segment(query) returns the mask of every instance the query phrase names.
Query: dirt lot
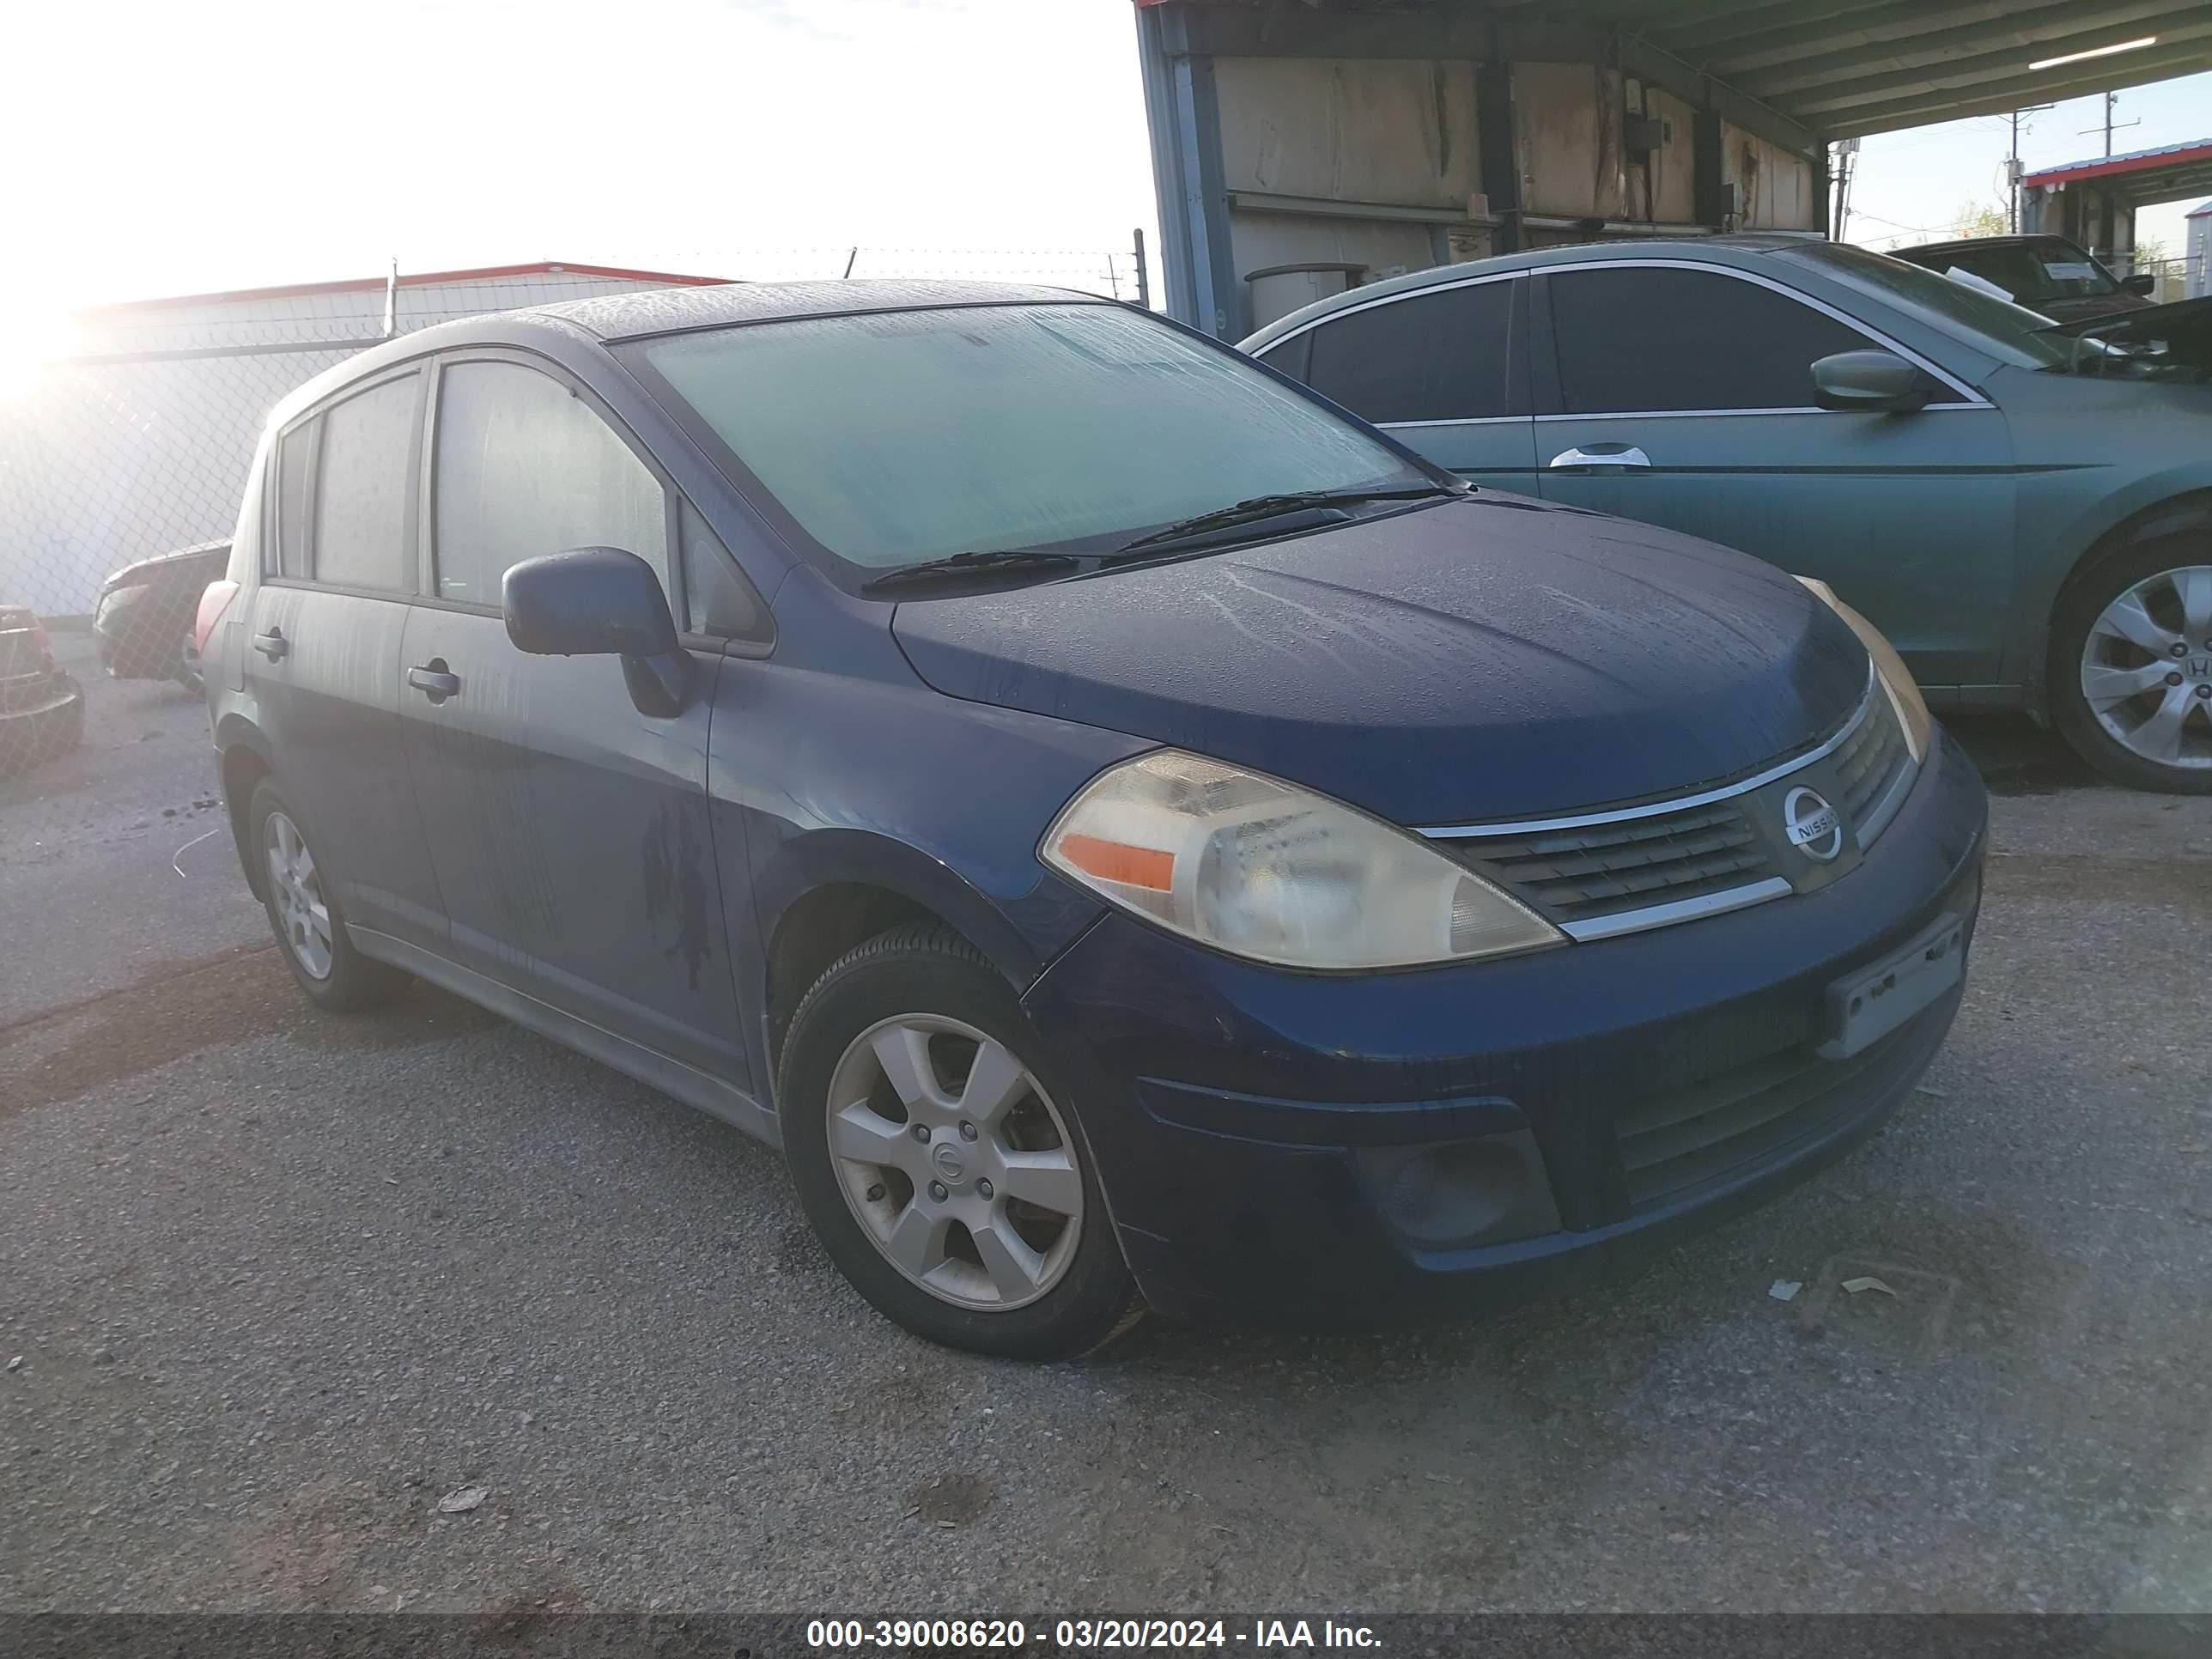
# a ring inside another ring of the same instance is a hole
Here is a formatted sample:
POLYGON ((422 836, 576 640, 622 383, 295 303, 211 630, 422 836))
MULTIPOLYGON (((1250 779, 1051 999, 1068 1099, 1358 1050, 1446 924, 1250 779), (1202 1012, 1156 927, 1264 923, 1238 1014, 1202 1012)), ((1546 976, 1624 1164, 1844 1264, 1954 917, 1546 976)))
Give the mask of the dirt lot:
POLYGON ((939 1352, 895 1333, 848 1292, 810 1239, 774 1153, 589 1062, 427 989, 387 1015, 348 1022, 313 1016, 286 981, 220 829, 199 706, 173 689, 94 682, 86 750, 0 787, 0 1607, 135 1609, 588 1607, 967 1613, 1333 1608, 2212 1609, 2212 805, 2101 789, 2018 721, 1966 730, 1997 793, 1987 903, 1965 1012, 1925 1085, 1880 1139, 1805 1188, 1628 1278, 1498 1322, 1358 1341, 1212 1336, 1157 1322, 1108 1363, 1031 1370, 939 1352), (472 1513, 441 1516, 439 1496, 472 1483, 490 1494, 472 1513), (1898 1291, 1845 1296, 1838 1281, 1864 1273, 1898 1291))

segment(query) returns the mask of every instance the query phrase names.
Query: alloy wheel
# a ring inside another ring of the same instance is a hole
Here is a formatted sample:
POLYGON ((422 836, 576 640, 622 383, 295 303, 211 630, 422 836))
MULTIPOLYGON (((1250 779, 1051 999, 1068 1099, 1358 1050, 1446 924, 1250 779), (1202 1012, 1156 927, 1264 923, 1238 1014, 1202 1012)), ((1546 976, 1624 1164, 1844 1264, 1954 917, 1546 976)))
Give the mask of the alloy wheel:
POLYGON ((332 968, 332 938, 328 905, 317 868, 303 837, 292 820, 283 811, 270 811, 264 820, 264 852, 273 906, 284 944, 301 969, 317 981, 328 979, 332 968))
POLYGON ((880 1021, 852 1042, 833 1072, 827 1099, 829 1151, 846 1201, 876 1248, 905 1278, 940 1299, 965 1308, 1002 1312, 1036 1301, 1059 1284, 1073 1259, 1085 1215, 1075 1141, 1058 1108, 1010 1048, 969 1025, 943 1017, 915 1013, 880 1021))
POLYGON ((2080 684, 2086 704, 2103 731, 2132 754, 2161 767, 2212 769, 2212 565, 2195 565, 2160 572, 2124 590, 2106 605, 2088 629, 2080 665, 2080 684))

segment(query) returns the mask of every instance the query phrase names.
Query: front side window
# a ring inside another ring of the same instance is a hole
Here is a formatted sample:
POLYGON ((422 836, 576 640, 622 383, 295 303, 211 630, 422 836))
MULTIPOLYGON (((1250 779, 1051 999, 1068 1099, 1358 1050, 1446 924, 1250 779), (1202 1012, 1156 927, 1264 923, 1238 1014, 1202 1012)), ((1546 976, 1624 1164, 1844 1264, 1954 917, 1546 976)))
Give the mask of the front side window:
POLYGON ((2018 366, 2038 368, 2065 368, 2072 362, 2069 343, 2047 334, 2050 320, 2032 311, 1969 288, 1923 267, 1847 245, 1808 241, 1774 252, 1770 258, 1803 266, 1879 302, 1920 314, 1984 353, 2018 366))
POLYGON ((312 554, 313 579, 319 583, 390 592, 410 589, 410 489, 416 441, 419 377, 411 374, 384 382, 330 407, 321 414, 312 554))
POLYGON ((1513 319, 1517 282, 1507 280, 1419 294, 1352 312, 1310 330, 1310 343, 1297 377, 1344 408, 1378 423, 1490 419, 1521 413, 1512 395, 1513 319))
POLYGON ((693 416, 817 545, 848 565, 871 573, 962 552, 1027 547, 1103 550, 1160 526, 1252 497, 1286 491, 1430 485, 1433 480, 1377 441, 1263 373, 1247 359, 1117 306, 1069 304, 971 307, 777 321, 665 337, 625 349, 625 359, 693 416))
POLYGON ((1804 303, 1759 284, 1713 271, 1662 266, 1626 266, 1590 270, 1556 269, 1548 282, 1563 413, 1573 414, 1692 410, 1803 409, 1814 406, 1811 364, 1823 356, 1876 346, 1870 337, 1804 303))
POLYGON ((647 560, 666 583, 666 499, 660 483, 619 435, 580 397, 551 376, 514 363, 465 361, 446 366, 440 376, 434 483, 434 550, 438 595, 457 602, 498 605, 505 571, 521 559, 586 546, 617 546, 647 560))
POLYGON ((679 538, 685 574, 686 629, 692 634, 736 640, 766 641, 772 634, 765 603, 695 507, 684 500, 679 510, 679 538))

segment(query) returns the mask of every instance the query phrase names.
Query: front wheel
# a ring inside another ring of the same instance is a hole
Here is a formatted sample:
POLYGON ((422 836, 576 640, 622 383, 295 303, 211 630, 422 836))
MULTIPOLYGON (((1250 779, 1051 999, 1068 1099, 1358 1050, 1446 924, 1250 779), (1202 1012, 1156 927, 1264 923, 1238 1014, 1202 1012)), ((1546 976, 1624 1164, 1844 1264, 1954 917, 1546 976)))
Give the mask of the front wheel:
POLYGON ((803 1208, 841 1272, 878 1310, 914 1333, 946 1346, 1036 1361, 1072 1358, 1104 1346, 1142 1310, 1120 1252, 1072 1099, 1046 1066, 1013 991, 966 942, 939 929, 911 928, 884 935, 857 948, 825 971, 793 1013, 780 1068, 779 1097, 785 1145, 803 1208))
POLYGON ((2051 665, 2053 720, 2073 748, 2106 776, 2130 787, 2179 793, 2212 793, 2212 552, 2199 552, 2200 562, 2185 562, 2191 555, 2168 544, 2110 560, 2094 569, 2063 600, 2054 630, 2051 665))

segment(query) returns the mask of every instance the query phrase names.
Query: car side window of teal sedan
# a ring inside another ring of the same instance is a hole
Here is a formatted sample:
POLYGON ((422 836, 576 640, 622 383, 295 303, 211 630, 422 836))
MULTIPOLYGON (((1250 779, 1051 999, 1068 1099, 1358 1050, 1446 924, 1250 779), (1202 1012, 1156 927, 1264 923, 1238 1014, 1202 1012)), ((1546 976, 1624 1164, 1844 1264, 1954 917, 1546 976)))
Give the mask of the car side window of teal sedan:
POLYGON ((1828 584, 1884 630, 1937 704, 2027 708, 2115 779, 2141 787, 2212 793, 2212 364, 2204 358, 2212 301, 2133 314, 2128 342, 2076 338, 2041 317, 1894 259, 1802 238, 1742 236, 1552 249, 1438 269, 1341 295, 1275 322, 1243 343, 1247 350, 1480 484, 1656 524, 1748 551, 1828 584))

